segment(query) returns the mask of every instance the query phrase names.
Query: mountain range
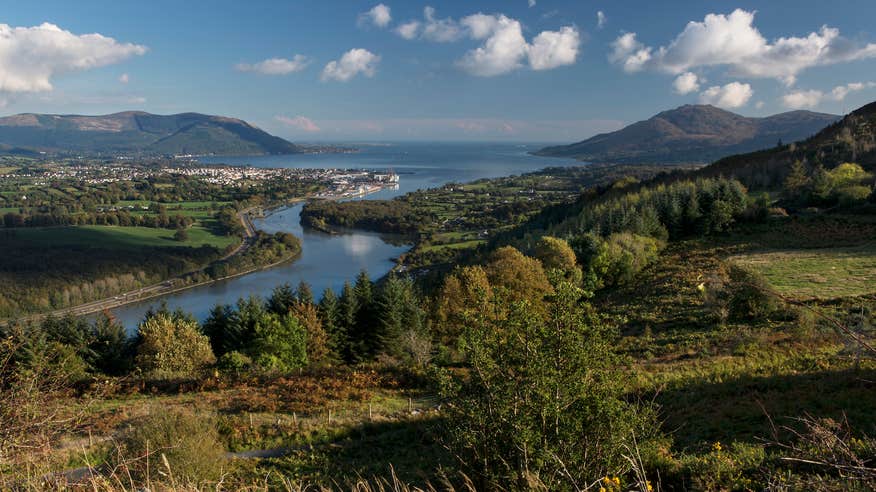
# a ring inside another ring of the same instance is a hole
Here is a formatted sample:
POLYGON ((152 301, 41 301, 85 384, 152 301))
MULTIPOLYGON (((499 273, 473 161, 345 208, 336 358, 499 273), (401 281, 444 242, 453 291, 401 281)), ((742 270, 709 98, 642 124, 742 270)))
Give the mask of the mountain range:
POLYGON ((304 152, 304 148, 268 133, 240 119, 192 113, 169 115, 156 115, 144 112, 128 111, 107 115, 95 116, 42 114, 21 114, 0 118, 0 150, 13 153, 44 152, 68 152, 92 154, 113 153, 164 155, 190 154, 195 155, 215 154, 224 155, 290 154, 304 152))
POLYGON ((584 161, 612 163, 708 163, 727 156, 775 146, 779 142, 793 142, 810 136, 841 118, 835 115, 805 111, 793 111, 762 118, 745 117, 710 105, 686 105, 675 109, 662 112, 647 120, 637 122, 615 132, 601 134, 580 142, 569 145, 549 147, 536 151, 536 155, 556 157, 569 157, 584 161))

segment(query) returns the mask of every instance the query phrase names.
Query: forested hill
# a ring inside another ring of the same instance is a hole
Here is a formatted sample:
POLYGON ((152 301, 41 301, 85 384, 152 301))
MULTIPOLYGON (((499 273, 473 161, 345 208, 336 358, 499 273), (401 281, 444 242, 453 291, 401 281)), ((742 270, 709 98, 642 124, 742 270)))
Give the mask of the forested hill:
POLYGON ((771 147, 779 141, 792 142, 808 137, 838 120, 840 116, 806 111, 794 111, 763 118, 749 118, 708 105, 686 105, 675 109, 662 112, 647 120, 635 123, 615 132, 597 135, 587 140, 570 145, 550 147, 537 151, 538 155, 557 157, 570 157, 585 161, 602 162, 676 163, 707 163, 726 156, 771 147))
POLYGON ((876 171, 876 101, 860 108, 806 140, 751 153, 731 156, 720 160, 698 171, 697 176, 731 176, 737 178, 749 187, 767 189, 780 187, 791 170, 793 164, 799 162, 806 169, 811 170, 821 166, 829 170, 847 162, 857 163, 868 171, 876 171))
POLYGON ((188 113, 172 115, 156 115, 143 112, 129 111, 109 115, 97 116, 35 114, 22 114, 0 118, 0 148, 52 152, 168 154, 213 154, 232 155, 287 154, 303 152, 302 148, 281 138, 272 135, 242 120, 227 117, 188 113))
MULTIPOLYGON (((563 235, 581 228, 590 209, 614 199, 623 201, 661 185, 671 187, 674 183, 689 182, 704 178, 723 178, 735 180, 749 189, 768 191, 775 196, 785 196, 785 205, 800 207, 806 206, 831 207, 844 204, 850 205, 876 201, 871 177, 876 169, 876 101, 853 112, 807 139, 755 152, 727 157, 694 171, 676 170, 661 173, 653 178, 639 182, 620 181, 611 186, 595 187, 585 191, 575 203, 547 207, 523 224, 492 239, 492 248, 505 244, 518 244, 546 234, 563 235), (789 184, 789 175, 797 173, 796 184, 789 184)), ((629 213, 624 211, 612 220, 627 220, 629 213)))

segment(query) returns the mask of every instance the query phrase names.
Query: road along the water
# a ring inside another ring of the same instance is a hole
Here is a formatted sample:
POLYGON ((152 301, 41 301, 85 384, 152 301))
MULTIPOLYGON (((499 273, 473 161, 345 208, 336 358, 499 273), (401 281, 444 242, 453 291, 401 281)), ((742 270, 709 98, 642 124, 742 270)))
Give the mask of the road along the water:
MULTIPOLYGON (((270 233, 279 231, 290 232, 302 240, 302 254, 297 260, 237 277, 173 293, 161 294, 151 299, 114 308, 110 311, 130 330, 134 330, 148 309, 164 302, 172 309, 179 308, 202 320, 206 318, 211 308, 217 304, 234 303, 241 297, 269 295, 276 286, 286 283, 308 282, 318 297, 324 288, 339 290, 345 281, 351 281, 360 270, 365 269, 375 279, 384 275, 394 267, 394 260, 410 247, 374 233, 354 231, 333 235, 303 229, 299 222, 301 204, 271 213, 266 219, 253 219, 254 227, 270 233)), ((531 156, 527 153, 545 145, 497 144, 406 143, 399 144, 361 145, 359 153, 224 158, 216 157, 204 159, 204 163, 223 163, 261 167, 314 168, 350 168, 394 171, 401 176, 398 189, 384 189, 363 199, 388 199, 411 191, 439 186, 451 181, 458 182, 524 173, 552 166, 582 165, 578 161, 531 156)))

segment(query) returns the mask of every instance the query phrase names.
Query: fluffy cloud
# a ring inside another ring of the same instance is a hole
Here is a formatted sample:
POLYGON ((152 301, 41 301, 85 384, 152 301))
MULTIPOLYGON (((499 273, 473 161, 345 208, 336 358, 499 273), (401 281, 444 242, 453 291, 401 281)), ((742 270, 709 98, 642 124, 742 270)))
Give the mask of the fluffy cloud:
POLYGON ((714 86, 707 89, 700 94, 700 101, 704 104, 711 104, 718 107, 729 109, 738 108, 746 105, 753 95, 753 91, 750 85, 737 82, 733 82, 722 86, 714 86))
POLYGON ((395 31, 400 36, 405 39, 410 40, 419 38, 434 42, 440 42, 444 43, 457 41, 465 36, 463 30, 460 24, 451 18, 447 18, 441 19, 436 16, 436 10, 430 6, 424 7, 423 21, 411 20, 398 26, 395 31))
POLYGON ((373 77, 381 57, 365 49, 358 48, 349 50, 339 60, 329 62, 325 67, 321 77, 323 81, 327 81, 332 80, 344 82, 349 80, 359 74, 362 74, 367 77, 373 77))
POLYGON ((411 40, 415 39, 418 36, 421 23, 414 20, 402 24, 397 27, 395 32, 404 39, 411 40))
POLYGON ((463 35, 462 31, 457 23, 451 18, 442 19, 436 18, 436 12, 434 8, 428 6, 424 8, 424 17, 425 21, 422 25, 422 37, 427 40, 437 42, 452 42, 460 39, 463 35))
POLYGON ((856 82, 834 87, 829 93, 817 90, 801 90, 793 91, 784 95, 782 99, 785 106, 793 109, 812 108, 818 106, 822 101, 827 100, 838 102, 843 101, 849 93, 864 90, 870 88, 876 88, 876 82, 868 82, 864 83, 856 82))
POLYGON ((532 70, 546 70, 576 63, 580 45, 580 34, 576 28, 567 26, 557 31, 543 31, 534 38, 531 44, 524 37, 522 25, 519 21, 501 14, 491 15, 480 13, 465 17, 458 21, 450 18, 438 19, 433 8, 425 7, 423 22, 413 20, 399 26, 395 32, 405 39, 422 39, 438 42, 449 42, 458 40, 464 37, 483 42, 481 46, 467 52, 456 64, 473 75, 486 77, 500 75, 522 68, 527 63, 532 70))
POLYGON ((531 8, 535 7, 537 2, 535 1, 537 0, 528 0, 528 6, 531 8))
POLYGON ((576 61, 580 44, 580 34, 576 28, 567 26, 558 31, 543 31, 534 38, 532 44, 528 43, 523 34, 523 28, 519 21, 501 14, 490 15, 481 13, 468 16, 457 21, 451 18, 437 18, 435 8, 425 7, 423 21, 413 20, 399 25, 395 30, 398 35, 408 40, 421 39, 436 42, 451 42, 466 38, 483 42, 482 46, 469 51, 457 62, 458 66, 474 75, 487 77, 504 74, 523 67, 525 61, 534 70, 545 70, 572 64, 576 61))
POLYGON ((500 75, 522 67, 522 63, 527 54, 528 46, 522 32, 522 27, 519 21, 507 17, 503 15, 496 16, 481 14, 475 14, 461 20, 461 24, 468 29, 472 38, 479 40, 485 40, 484 45, 468 52, 457 64, 473 75, 485 77, 500 75))
POLYGON ((779 79, 788 84, 793 84, 798 73, 808 68, 876 57, 876 44, 860 45, 841 36, 839 30, 825 26, 817 32, 813 32, 804 37, 781 37, 770 43, 753 25, 755 14, 738 8, 729 15, 717 14, 708 14, 702 22, 690 22, 678 36, 667 45, 656 49, 645 46, 637 41, 634 33, 624 34, 615 41, 611 59, 629 72, 650 68, 678 75, 695 67, 728 66, 732 75, 779 79))
POLYGON ((816 90, 809 90, 807 91, 799 90, 783 95, 783 102, 787 107, 796 109, 809 108, 815 107, 820 103, 824 96, 823 92, 816 90))
POLYGON ((857 82, 859 83, 850 83, 843 86, 836 86, 831 92, 831 98, 836 101, 843 101, 848 94, 850 93, 872 88, 876 88, 876 82, 869 82, 863 83, 857 82))
POLYGON ((118 63, 131 57, 145 54, 147 50, 145 46, 128 43, 119 43, 115 39, 95 33, 91 34, 77 35, 48 23, 33 27, 13 27, 0 23, 0 92, 11 93, 43 92, 52 90, 52 78, 57 75, 90 69, 118 63))
POLYGON ((545 70, 567 65, 574 64, 577 57, 580 44, 580 37, 577 30, 567 26, 558 31, 546 31, 541 33, 534 39, 532 44, 529 48, 528 56, 530 65, 534 70, 545 70))
POLYGON ((651 55, 652 49, 638 41, 636 33, 625 33, 611 43, 612 50, 609 55, 609 60, 614 63, 621 65, 625 71, 630 73, 642 70, 652 57, 651 55))
POLYGON ((700 82, 698 77, 696 74, 689 72, 685 72, 677 77, 673 83, 673 87, 676 93, 683 95, 698 91, 700 88, 700 82))
POLYGON ((358 20, 359 26, 372 25, 381 28, 387 27, 390 23, 392 19, 391 14, 391 8, 382 3, 375 6, 367 12, 361 13, 358 20))
POLYGON ((310 61, 308 58, 302 55, 295 55, 292 59, 276 58, 272 58, 253 64, 242 63, 235 66, 236 70, 242 72, 253 72, 265 75, 285 75, 303 70, 309 65, 310 61))
POLYGON ((119 76, 119 82, 123 84, 128 84, 130 80, 130 78, 128 74, 126 73, 124 73, 119 76))
POLYGON ((603 11, 602 12, 601 10, 597 12, 597 27, 598 29, 602 29, 605 25, 607 21, 607 18, 603 11))
POLYGON ((320 132, 322 130, 312 120, 303 116, 289 117, 280 115, 275 117, 275 120, 285 125, 305 132, 312 133, 320 132))

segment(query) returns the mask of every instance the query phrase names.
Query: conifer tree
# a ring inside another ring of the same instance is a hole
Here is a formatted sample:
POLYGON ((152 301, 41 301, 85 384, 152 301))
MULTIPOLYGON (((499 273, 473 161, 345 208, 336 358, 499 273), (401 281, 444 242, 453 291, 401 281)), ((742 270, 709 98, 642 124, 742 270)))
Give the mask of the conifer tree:
POLYGON ((330 288, 326 288, 322 295, 319 305, 318 310, 328 342, 329 353, 339 360, 343 357, 346 349, 346 340, 345 331, 342 325, 341 318, 340 303, 334 291, 330 288))
POLYGON ((314 304, 314 298, 312 290, 309 284, 305 281, 301 281, 298 285, 296 292, 296 300, 300 303, 310 304, 314 304))
POLYGON ((296 293, 288 283, 275 287, 267 302, 267 308, 271 313, 282 315, 287 314, 296 300, 296 293))

